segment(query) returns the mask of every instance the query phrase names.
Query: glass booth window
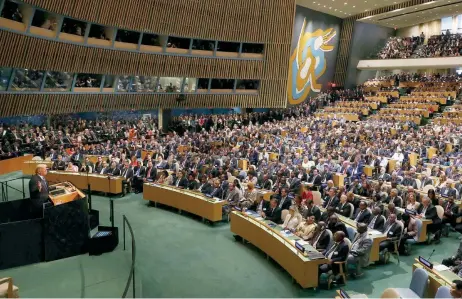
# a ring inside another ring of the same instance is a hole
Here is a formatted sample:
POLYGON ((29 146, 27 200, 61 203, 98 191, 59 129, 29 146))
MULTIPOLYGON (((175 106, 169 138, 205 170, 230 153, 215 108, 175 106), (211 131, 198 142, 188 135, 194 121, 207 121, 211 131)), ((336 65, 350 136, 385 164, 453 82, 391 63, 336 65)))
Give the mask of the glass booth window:
POLYGON ((47 89, 47 91, 70 91, 71 88, 74 75, 73 73, 63 72, 47 72, 47 74, 45 84, 45 89, 47 89))
POLYGON ((104 26, 101 26, 96 24, 92 24, 90 28, 89 34, 88 37, 91 38, 99 39, 104 40, 110 40, 112 37, 106 35, 106 30, 104 26))
POLYGON ((190 43, 190 39, 174 37, 170 36, 168 37, 167 48, 176 48, 185 49, 189 49, 190 43))
POLYGON ((210 40, 202 40, 194 39, 193 42, 192 49, 194 50, 198 50, 213 51, 215 47, 215 42, 210 40))
POLYGON ((263 54, 263 44, 258 44, 244 43, 242 47, 242 53, 263 54))
POLYGON ((178 77, 160 77, 159 80, 159 84, 157 90, 159 92, 180 92, 181 90, 181 86, 183 79, 184 78, 178 77))
POLYGON ((14 90, 23 91, 39 91, 43 80, 43 76, 44 72, 42 71, 30 69, 16 69, 15 72, 12 86, 14 90))
POLYGON ((206 90, 208 90, 209 80, 208 78, 199 78, 197 81, 197 89, 206 90))
POLYGON ((148 34, 144 33, 142 39, 142 43, 143 45, 154 46, 161 46, 161 44, 159 36, 155 34, 148 34))
POLYGON ((116 41, 121 42, 129 43, 134 44, 138 44, 140 34, 139 32, 124 30, 118 30, 117 32, 116 41))
POLYGON ((184 92, 190 92, 188 93, 195 92, 197 88, 197 78, 187 78, 185 79, 184 92))
POLYGON ((441 32, 445 34, 446 34, 447 30, 449 30, 451 34, 452 32, 453 34, 453 19, 451 15, 450 17, 446 17, 441 19, 441 32))
POLYGON ((114 87, 115 79, 116 81, 116 76, 112 75, 106 75, 105 78, 103 86, 103 88, 112 88, 114 87))
POLYGON ((130 84, 131 78, 130 76, 119 76, 117 82, 117 87, 116 91, 119 92, 128 92, 130 88, 130 84))
POLYGON ((87 24, 84 22, 68 18, 64 18, 63 23, 61 30, 61 32, 62 32, 79 36, 84 36, 87 24))
POLYGON ((132 91, 141 92, 154 92, 157 81, 157 77, 143 76, 134 76, 132 84, 132 91))
POLYGON ((82 73, 77 75, 76 81, 75 83, 75 87, 82 88, 99 88, 101 85, 102 75, 98 74, 94 74, 82 73))
POLYGON ((57 31, 58 17, 54 15, 44 11, 37 9, 35 12, 32 22, 32 26, 41 28, 53 31, 57 31))
POLYGON ((7 89, 9 80, 11 75, 12 69, 13 68, 0 68, 0 91, 4 91, 7 89))
POLYGON ((228 52, 239 52, 240 44, 241 43, 225 42, 218 42, 217 51, 228 52))
POLYGON ((259 87, 259 81, 257 80, 238 80, 236 85, 236 89, 242 89, 253 90, 257 90, 259 87))
POLYGON ((236 80, 230 79, 212 79, 211 85, 211 89, 226 89, 226 90, 235 88, 234 87, 234 81, 236 80))
POLYGON ((16 3, 12 1, 6 0, 5 0, 3 8, 1 13, 1 17, 4 18, 12 20, 18 22, 22 22, 23 18, 22 14, 20 10, 19 4, 16 3))

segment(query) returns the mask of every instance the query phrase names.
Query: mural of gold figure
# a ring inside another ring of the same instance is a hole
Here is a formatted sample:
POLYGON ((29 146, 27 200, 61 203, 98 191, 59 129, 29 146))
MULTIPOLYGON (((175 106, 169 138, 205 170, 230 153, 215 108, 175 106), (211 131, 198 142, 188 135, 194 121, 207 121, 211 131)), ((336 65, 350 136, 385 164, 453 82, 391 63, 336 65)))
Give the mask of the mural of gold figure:
POLYGON ((306 24, 306 19, 304 19, 297 45, 290 58, 288 84, 287 91, 289 104, 294 105, 300 104, 305 100, 311 91, 316 92, 320 92, 322 85, 316 82, 326 72, 327 62, 325 56, 325 52, 329 52, 333 50, 335 46, 327 44, 335 37, 336 32, 332 27, 325 30, 319 29, 313 32, 305 32, 306 24))

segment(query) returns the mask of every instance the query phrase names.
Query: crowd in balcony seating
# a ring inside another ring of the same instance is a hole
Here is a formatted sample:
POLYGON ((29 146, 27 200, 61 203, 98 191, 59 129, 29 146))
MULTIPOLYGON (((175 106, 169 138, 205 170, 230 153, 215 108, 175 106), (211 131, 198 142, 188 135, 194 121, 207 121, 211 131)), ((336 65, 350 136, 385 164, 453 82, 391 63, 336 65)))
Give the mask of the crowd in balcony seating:
POLYGON ((409 58, 412 54, 418 45, 422 44, 425 36, 418 36, 416 37, 390 37, 387 42, 383 49, 377 54, 380 59, 398 59, 409 58))
POLYGON ((419 57, 449 57, 460 56, 462 53, 462 35, 456 34, 451 35, 448 29, 446 34, 431 36, 426 44, 420 53, 419 57))

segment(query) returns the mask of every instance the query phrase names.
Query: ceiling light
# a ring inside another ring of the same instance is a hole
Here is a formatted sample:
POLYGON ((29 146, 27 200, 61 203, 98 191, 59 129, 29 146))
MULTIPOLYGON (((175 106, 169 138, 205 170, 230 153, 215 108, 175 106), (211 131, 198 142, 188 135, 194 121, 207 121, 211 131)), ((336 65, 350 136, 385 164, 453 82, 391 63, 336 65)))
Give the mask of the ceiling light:
POLYGON ((345 2, 344 5, 347 5, 347 2, 345 2))
POLYGON ((355 8, 355 6, 352 7, 355 8))
POLYGON ((337 9, 334 10, 337 11, 337 9))
POLYGON ((345 12, 344 14, 346 15, 348 13, 345 12))

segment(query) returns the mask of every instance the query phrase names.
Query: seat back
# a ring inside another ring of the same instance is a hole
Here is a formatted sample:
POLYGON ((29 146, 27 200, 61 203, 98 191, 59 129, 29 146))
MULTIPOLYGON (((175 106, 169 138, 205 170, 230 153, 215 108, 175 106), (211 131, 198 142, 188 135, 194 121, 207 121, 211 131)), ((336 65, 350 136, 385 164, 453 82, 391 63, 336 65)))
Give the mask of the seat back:
POLYGON ((415 179, 416 185, 418 190, 419 188, 420 190, 422 183, 420 180, 421 179, 415 179))
POLYGON ((352 203, 348 203, 348 204, 350 207, 350 213, 349 218, 352 218, 354 213, 354 205, 352 203))
POLYGON ((420 235, 422 228, 423 224, 421 220, 416 218, 415 218, 417 230, 417 233, 415 237, 414 236, 415 241, 417 241, 420 235))
POLYGON ((286 217, 289 213, 290 212, 286 209, 285 209, 281 211, 281 219, 284 221, 286 217))
POLYGON ((329 243, 327 248, 330 248, 331 247, 333 242, 334 242, 333 237, 333 236, 332 232, 328 229, 326 229, 327 232, 329 236, 329 243))
POLYGON ((435 297, 436 298, 453 298, 450 292, 450 288, 446 286, 440 286, 437 291, 435 297))
POLYGON ((440 205, 436 205, 435 207, 437 212, 438 217, 441 219, 443 219, 444 213, 444 208, 441 206, 440 205))
POLYGON ((435 187, 432 185, 428 185, 423 188, 423 192, 426 194, 429 192, 427 191, 431 189, 435 190, 435 187))
POLYGON ((418 297, 423 298, 424 298, 424 294, 428 284, 428 273, 425 269, 417 268, 413 273, 411 282, 409 288, 415 293, 416 293, 418 297))
POLYGON ((320 206, 322 205, 321 194, 319 191, 312 191, 313 199, 313 203, 316 205, 320 206))
POLYGON ((346 228, 348 235, 349 236, 347 236, 350 241, 354 241, 355 235, 356 237, 356 232, 354 228, 350 226, 347 226, 346 228))
POLYGON ((347 238, 345 238, 344 241, 348 246, 349 249, 351 249, 352 241, 351 241, 347 238))

